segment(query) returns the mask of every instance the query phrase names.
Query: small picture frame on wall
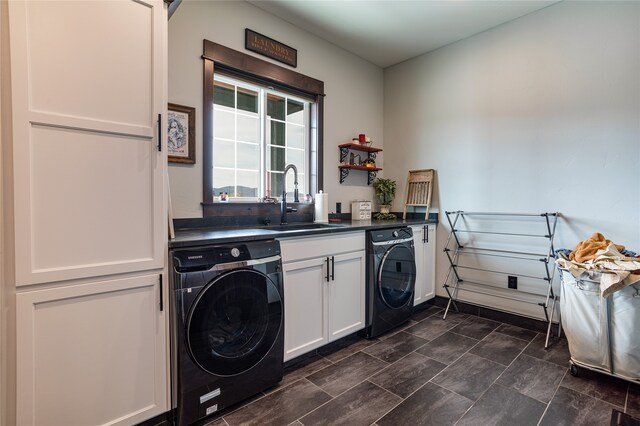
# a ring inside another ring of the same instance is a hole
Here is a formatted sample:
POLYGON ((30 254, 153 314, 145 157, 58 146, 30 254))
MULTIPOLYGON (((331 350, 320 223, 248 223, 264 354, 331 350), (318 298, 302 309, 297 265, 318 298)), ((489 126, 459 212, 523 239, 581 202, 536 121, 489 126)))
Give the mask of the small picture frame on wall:
POLYGON ((168 162, 195 164, 195 108, 169 103, 168 106, 167 136, 168 162))

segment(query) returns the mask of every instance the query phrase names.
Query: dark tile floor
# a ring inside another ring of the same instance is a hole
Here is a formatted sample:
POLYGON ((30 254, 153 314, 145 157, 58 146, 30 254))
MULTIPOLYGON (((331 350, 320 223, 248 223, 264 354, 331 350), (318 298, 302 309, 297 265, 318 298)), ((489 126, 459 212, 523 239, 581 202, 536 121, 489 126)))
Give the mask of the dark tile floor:
POLYGON ((294 365, 287 367, 284 378, 279 385, 226 412, 205 424, 211 426, 264 425, 383 425, 609 425, 613 408, 640 417, 640 387, 621 380, 583 370, 578 378, 568 372, 569 354, 566 339, 554 339, 549 349, 544 349, 544 335, 530 330, 470 315, 453 313, 442 321, 442 308, 431 307, 416 314, 408 324, 377 339, 367 340, 353 336, 294 365))

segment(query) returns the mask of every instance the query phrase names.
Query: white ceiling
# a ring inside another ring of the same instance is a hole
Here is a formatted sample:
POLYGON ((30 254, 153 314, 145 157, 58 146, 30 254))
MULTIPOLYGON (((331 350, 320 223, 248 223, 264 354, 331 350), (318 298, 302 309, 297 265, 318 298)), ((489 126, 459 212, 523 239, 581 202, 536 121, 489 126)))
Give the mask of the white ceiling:
POLYGON ((248 0, 254 5, 383 68, 390 66, 494 27, 550 5, 557 1, 517 1, 513 0, 483 1, 372 0, 248 0))

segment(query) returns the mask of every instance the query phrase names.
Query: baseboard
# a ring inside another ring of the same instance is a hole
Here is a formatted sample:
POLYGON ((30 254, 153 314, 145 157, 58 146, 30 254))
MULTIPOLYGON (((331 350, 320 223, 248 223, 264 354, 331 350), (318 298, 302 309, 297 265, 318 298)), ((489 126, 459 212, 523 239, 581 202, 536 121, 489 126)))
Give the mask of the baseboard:
POLYGON ((169 411, 137 424, 136 426, 169 426, 173 425, 173 418, 172 411, 169 411))
MULTIPOLYGON (((505 323, 539 332, 546 333, 548 326, 547 322, 540 320, 486 307, 456 300, 456 304, 460 312, 473 315, 484 318, 505 323)), ((435 306, 446 307, 449 301, 448 297, 436 296, 433 301, 435 306)))

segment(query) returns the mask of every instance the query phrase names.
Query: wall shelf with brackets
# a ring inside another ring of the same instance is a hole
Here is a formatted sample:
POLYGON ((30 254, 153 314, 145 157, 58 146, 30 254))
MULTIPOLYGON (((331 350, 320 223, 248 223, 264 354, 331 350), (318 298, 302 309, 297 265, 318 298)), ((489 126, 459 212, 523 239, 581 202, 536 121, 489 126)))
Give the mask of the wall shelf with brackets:
POLYGON ((383 151, 382 149, 368 146, 356 143, 347 143, 339 145, 340 153, 340 162, 344 163, 338 166, 340 174, 340 181, 341 185, 349 174, 351 170, 358 170, 367 171, 368 177, 367 182, 369 186, 372 183, 376 176, 378 171, 383 170, 380 168, 357 164, 344 164, 348 156, 350 151, 356 151, 365 152, 367 155, 367 159, 372 161, 376 159, 377 153, 383 151))
POLYGON ((350 170, 363 170, 368 172, 368 184, 370 185, 376 177, 378 171, 382 170, 381 168, 361 166, 359 165, 352 165, 348 164, 346 165, 339 165, 340 173, 340 183, 342 184, 346 178, 349 174, 350 170))

